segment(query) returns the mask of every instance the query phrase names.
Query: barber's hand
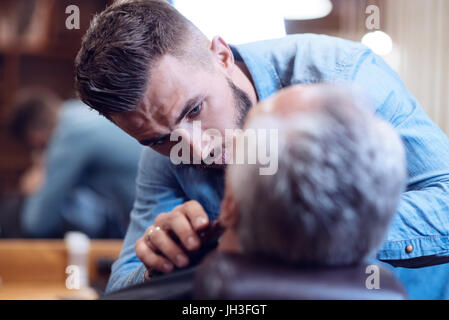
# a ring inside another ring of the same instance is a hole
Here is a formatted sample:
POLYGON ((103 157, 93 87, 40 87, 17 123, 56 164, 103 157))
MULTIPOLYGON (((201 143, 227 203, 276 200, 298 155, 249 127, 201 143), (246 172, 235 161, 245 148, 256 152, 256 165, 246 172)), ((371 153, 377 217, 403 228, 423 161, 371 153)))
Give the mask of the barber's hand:
POLYGON ((45 166, 35 165, 28 170, 21 176, 19 184, 21 193, 26 196, 30 196, 38 192, 44 184, 45 180, 45 166))
POLYGON ((148 270, 154 270, 166 273, 172 272, 175 266, 179 268, 186 267, 189 263, 189 258, 184 250, 193 251, 197 250, 202 245, 196 232, 208 226, 209 222, 208 216, 200 204, 196 201, 188 201, 172 210, 171 212, 159 214, 156 218, 153 225, 148 228, 143 236, 136 242, 135 249, 137 257, 144 263, 148 270), (170 235, 172 232, 181 242, 182 246, 178 245, 170 235))

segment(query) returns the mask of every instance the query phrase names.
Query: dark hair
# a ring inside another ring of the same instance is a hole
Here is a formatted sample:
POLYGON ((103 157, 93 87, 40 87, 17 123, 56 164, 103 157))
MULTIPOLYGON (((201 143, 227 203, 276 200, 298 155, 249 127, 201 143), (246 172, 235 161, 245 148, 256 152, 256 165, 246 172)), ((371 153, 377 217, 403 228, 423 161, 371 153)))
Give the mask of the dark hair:
POLYGON ((76 72, 76 86, 81 100, 104 115, 132 111, 139 105, 147 88, 151 69, 158 60, 165 54, 170 54, 178 57, 185 56, 184 48, 187 41, 200 32, 196 27, 167 2, 162 0, 135 0, 118 2, 110 6, 99 15, 94 18, 89 29, 83 38, 82 45, 75 62, 76 72))
POLYGON ((7 117, 7 121, 6 125, 8 134, 21 141, 26 142, 26 135, 31 130, 43 130, 52 129, 56 120, 56 111, 60 104, 60 100, 56 95, 41 88, 35 88, 20 91, 19 97, 16 102, 12 107, 7 117))

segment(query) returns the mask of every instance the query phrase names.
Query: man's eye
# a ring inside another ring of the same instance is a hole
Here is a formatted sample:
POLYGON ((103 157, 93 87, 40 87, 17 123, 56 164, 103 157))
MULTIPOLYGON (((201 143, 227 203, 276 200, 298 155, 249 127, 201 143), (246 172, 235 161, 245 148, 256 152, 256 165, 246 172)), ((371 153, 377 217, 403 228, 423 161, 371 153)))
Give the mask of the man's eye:
POLYGON ((195 108, 190 111, 189 116, 189 117, 193 117, 198 115, 201 112, 202 108, 202 103, 201 103, 195 107, 195 108))

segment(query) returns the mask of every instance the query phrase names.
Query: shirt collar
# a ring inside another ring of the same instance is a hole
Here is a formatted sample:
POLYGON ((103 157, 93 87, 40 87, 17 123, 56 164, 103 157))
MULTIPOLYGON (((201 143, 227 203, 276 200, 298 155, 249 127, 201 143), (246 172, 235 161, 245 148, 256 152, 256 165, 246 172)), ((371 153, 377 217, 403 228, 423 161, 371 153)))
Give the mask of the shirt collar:
POLYGON ((246 44, 242 45, 230 45, 235 61, 243 61, 246 65, 251 75, 260 101, 267 98, 282 88, 282 86, 278 75, 272 63, 259 54, 257 48, 253 48, 254 44, 246 44))

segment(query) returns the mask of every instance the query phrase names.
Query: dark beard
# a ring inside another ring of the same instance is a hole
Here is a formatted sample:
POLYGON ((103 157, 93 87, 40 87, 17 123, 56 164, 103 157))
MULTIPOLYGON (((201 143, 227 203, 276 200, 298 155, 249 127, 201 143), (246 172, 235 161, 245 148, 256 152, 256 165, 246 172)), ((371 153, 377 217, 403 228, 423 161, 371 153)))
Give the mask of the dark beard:
MULTIPOLYGON (((234 107, 236 108, 237 112, 236 118, 234 120, 237 127, 241 129, 245 121, 247 115, 252 105, 251 101, 248 94, 234 84, 231 79, 227 78, 228 84, 232 91, 234 99, 234 107)), ((219 170, 223 170, 226 166, 226 164, 214 165, 215 164, 210 165, 201 163, 203 164, 197 164, 193 165, 193 164, 184 165, 182 164, 176 166, 181 167, 187 167, 192 166, 200 170, 208 170, 212 169, 219 170)))
POLYGON ((235 85, 232 81, 231 79, 227 78, 228 83, 233 93, 234 99, 235 107, 237 110, 237 116, 235 120, 238 128, 242 128, 245 121, 247 115, 252 105, 251 101, 247 93, 242 90, 235 85))

